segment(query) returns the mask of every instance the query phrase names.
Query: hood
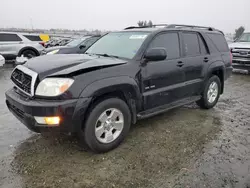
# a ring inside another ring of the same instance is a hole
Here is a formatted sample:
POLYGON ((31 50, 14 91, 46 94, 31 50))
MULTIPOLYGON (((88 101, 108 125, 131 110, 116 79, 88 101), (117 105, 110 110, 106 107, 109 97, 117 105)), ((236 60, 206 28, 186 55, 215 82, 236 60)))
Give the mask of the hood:
POLYGON ((250 42, 236 42, 229 44, 229 47, 232 48, 250 48, 250 42))
POLYGON ((103 68, 113 66, 115 66, 126 63, 127 61, 119 59, 106 57, 92 56, 90 56, 86 54, 80 54, 82 55, 76 54, 54 54, 56 55, 51 55, 41 56, 28 60, 24 66, 38 73, 39 78, 42 79, 45 77, 50 76, 61 75, 65 75, 78 71, 91 71, 95 70, 92 68, 103 68))

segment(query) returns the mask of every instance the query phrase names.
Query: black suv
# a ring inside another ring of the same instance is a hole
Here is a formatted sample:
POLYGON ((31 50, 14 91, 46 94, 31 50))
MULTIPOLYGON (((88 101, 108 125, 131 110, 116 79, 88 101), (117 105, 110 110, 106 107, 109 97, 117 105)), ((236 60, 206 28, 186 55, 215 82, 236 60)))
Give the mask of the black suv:
POLYGON ((80 139, 92 150, 96 152, 106 152, 118 146, 128 134, 131 124, 135 124, 138 120, 152 116, 165 111, 188 103, 195 102, 202 108, 208 109, 213 107, 217 102, 224 89, 224 81, 231 75, 232 69, 231 63, 232 59, 227 43, 222 32, 212 28, 195 26, 179 25, 165 25, 160 28, 156 26, 143 28, 131 27, 121 31, 108 33, 101 38, 88 49, 85 54, 79 55, 55 55, 38 57, 30 60, 23 66, 17 66, 10 77, 16 86, 6 92, 6 103, 11 112, 32 131, 39 132, 54 129, 77 133, 80 139))

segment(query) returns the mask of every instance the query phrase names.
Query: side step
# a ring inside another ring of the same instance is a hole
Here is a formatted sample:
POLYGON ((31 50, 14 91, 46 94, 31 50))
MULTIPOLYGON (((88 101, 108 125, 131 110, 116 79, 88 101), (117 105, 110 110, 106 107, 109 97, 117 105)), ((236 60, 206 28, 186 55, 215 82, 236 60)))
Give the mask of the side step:
POLYGON ((151 109, 141 112, 138 114, 137 113, 137 118, 139 119, 143 119, 151 117, 158 114, 163 113, 171 109, 185 105, 199 100, 202 97, 200 96, 192 96, 194 97, 190 97, 179 100, 169 104, 163 105, 162 106, 151 109))

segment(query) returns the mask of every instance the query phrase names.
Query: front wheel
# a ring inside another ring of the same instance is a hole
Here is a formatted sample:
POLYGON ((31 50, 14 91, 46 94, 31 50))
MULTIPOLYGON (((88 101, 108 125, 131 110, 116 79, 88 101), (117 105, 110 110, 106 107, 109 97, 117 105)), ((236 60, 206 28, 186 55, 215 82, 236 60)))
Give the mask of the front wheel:
POLYGON ((204 90, 202 94, 202 98, 198 101, 197 100, 197 105, 201 107, 201 108, 208 109, 212 108, 217 104, 221 91, 221 82, 218 76, 214 75, 215 76, 210 77, 205 86, 204 90))
POLYGON ((130 128, 131 120, 131 116, 130 111, 127 105, 123 100, 116 98, 110 98, 100 102, 93 106, 91 110, 83 128, 81 136, 84 140, 88 147, 93 151, 98 153, 102 152, 106 152, 115 148, 122 142, 128 133, 130 128))

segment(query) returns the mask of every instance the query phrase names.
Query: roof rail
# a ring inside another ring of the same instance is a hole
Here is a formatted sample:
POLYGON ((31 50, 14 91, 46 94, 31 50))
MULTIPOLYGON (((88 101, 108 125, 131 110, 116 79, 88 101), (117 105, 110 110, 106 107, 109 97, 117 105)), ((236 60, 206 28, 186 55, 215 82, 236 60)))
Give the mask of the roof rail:
POLYGON ((171 24, 167 26, 167 28, 171 28, 184 27, 192 28, 196 29, 194 28, 201 29, 206 29, 210 31, 214 31, 217 30, 212 27, 198 26, 194 25, 190 25, 176 24, 171 24))
POLYGON ((223 32, 212 27, 198 26, 194 25, 190 25, 176 24, 155 24, 157 25, 147 26, 132 26, 125 28, 125 30, 139 28, 151 28, 159 26, 164 26, 166 28, 184 28, 199 29, 205 29, 209 31, 217 31, 223 34, 224 36, 224 33, 223 32))

